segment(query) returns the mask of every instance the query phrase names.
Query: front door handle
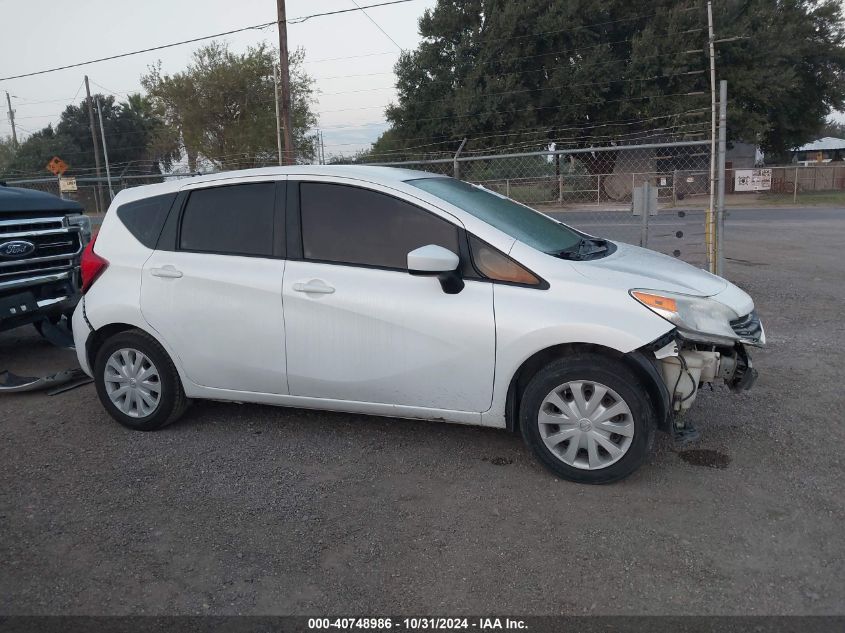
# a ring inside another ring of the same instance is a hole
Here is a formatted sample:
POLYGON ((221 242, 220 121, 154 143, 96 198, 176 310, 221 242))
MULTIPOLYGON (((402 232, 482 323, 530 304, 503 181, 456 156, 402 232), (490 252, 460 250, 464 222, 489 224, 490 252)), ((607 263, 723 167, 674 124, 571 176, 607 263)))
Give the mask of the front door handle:
POLYGON ((330 294, 335 292, 335 288, 318 279, 313 279, 308 282, 298 282, 293 284, 293 291, 315 294, 330 294))
POLYGON ((167 265, 160 268, 151 268, 151 275, 156 277, 165 278, 181 278, 184 274, 171 265, 167 265))

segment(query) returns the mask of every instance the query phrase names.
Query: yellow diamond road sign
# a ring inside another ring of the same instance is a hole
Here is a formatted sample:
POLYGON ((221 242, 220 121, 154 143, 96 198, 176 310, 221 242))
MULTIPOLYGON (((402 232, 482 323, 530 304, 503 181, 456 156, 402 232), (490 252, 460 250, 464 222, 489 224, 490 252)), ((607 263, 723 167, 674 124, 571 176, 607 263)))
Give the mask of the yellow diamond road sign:
POLYGON ((46 169, 54 174, 54 175, 59 176, 63 175, 64 173, 70 167, 62 159, 55 155, 48 163, 46 166, 46 169))

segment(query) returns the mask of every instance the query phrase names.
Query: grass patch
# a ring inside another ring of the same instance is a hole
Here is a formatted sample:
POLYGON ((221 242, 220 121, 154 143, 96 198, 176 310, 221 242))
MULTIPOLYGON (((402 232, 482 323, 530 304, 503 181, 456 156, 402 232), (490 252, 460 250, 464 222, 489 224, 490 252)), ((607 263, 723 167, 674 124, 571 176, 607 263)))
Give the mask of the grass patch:
POLYGON ((794 201, 793 194, 758 194, 756 203, 784 206, 788 206, 796 204, 800 206, 845 206, 845 191, 799 192, 796 200, 794 201))

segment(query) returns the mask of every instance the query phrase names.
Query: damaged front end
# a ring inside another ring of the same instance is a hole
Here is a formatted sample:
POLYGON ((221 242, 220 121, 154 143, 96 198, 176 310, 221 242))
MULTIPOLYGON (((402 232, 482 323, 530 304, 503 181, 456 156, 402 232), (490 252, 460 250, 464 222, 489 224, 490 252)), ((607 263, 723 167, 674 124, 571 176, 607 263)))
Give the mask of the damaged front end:
POLYGON ((765 332, 755 310, 728 322, 732 335, 712 335, 678 329, 662 340, 657 348, 652 351, 669 394, 671 405, 672 427, 676 440, 683 442, 697 439, 698 434, 686 421, 683 415, 693 404, 701 386, 722 381, 733 393, 751 389, 756 381, 758 373, 753 366, 749 351, 749 347, 762 347, 765 343, 765 332))
POLYGON ((673 411, 680 412, 690 408, 701 385, 721 380, 733 391, 741 391, 750 389, 756 381, 757 372, 744 345, 738 344, 731 348, 687 342, 680 338, 655 353, 655 357, 661 361, 661 373, 671 397, 673 411))

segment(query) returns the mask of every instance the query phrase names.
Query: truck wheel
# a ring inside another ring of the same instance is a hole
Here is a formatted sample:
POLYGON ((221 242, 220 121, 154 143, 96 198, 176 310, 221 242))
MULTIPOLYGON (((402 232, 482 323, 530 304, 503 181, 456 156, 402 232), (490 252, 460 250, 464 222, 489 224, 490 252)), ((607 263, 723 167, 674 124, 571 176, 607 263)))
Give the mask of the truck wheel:
POLYGON ((139 330, 129 330, 117 334, 106 340, 97 352, 94 367, 94 376, 96 388, 100 401, 111 416, 126 427, 136 430, 149 431, 161 428, 181 417, 188 405, 178 373, 172 361, 160 344, 149 335, 139 330))
POLYGON ((551 362, 533 377, 523 392, 520 407, 520 424, 524 440, 542 464, 562 478, 581 483, 609 483, 626 477, 643 463, 651 450, 656 425, 652 407, 646 392, 634 374, 620 362, 596 354, 578 354, 551 362))

